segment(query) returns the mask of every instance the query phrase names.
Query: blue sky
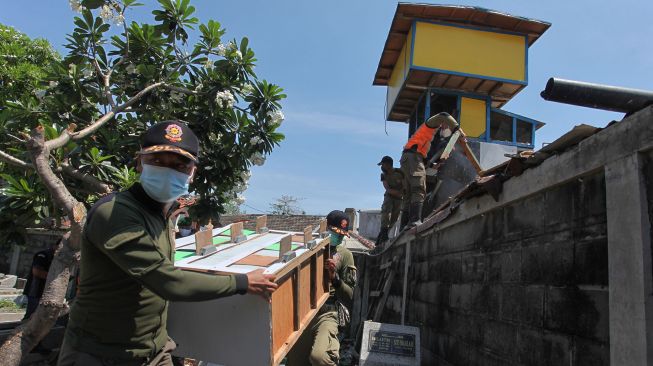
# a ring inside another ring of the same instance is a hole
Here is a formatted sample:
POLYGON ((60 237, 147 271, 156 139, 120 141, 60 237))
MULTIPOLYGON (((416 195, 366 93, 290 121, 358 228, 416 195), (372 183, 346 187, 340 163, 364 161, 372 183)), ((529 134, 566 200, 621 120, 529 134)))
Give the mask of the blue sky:
MULTIPOLYGON (((388 122, 386 135, 384 117, 385 87, 372 87, 372 81, 397 3, 393 1, 225 1, 193 0, 200 21, 217 20, 227 29, 226 39, 248 37, 258 59, 257 74, 284 87, 288 95, 284 105, 286 120, 280 129, 287 137, 261 167, 254 167, 249 189, 245 192, 247 212, 268 211, 270 202, 284 194, 303 198, 299 205, 308 213, 320 214, 347 207, 367 209, 380 207, 383 192, 376 163, 386 154, 398 159, 407 135, 407 125, 388 122)), ((536 146, 552 141, 577 124, 586 123, 601 127, 623 115, 544 101, 539 95, 550 76, 643 89, 653 89, 653 51, 650 46, 653 35, 653 2, 646 0, 632 1, 506 1, 469 1, 448 1, 452 4, 473 5, 551 22, 552 26, 529 50, 529 85, 503 108, 545 122, 546 126, 538 131, 536 146)), ((72 30, 72 12, 64 0, 3 1, 0 22, 13 26, 33 37, 45 37, 61 52, 66 33, 72 30)), ((150 5, 127 15, 134 20, 149 18, 150 5)))

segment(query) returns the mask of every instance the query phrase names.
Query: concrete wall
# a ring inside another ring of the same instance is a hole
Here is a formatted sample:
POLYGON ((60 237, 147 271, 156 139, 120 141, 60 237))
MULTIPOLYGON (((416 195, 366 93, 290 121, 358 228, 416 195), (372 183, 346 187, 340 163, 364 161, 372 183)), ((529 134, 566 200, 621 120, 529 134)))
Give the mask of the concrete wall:
POLYGON ((367 293, 379 289, 377 284, 382 274, 378 267, 397 256, 399 263, 380 321, 417 326, 422 333, 422 365, 653 365, 653 279, 651 263, 653 232, 653 108, 648 108, 584 140, 579 144, 506 182, 498 202, 487 196, 468 199, 445 221, 418 235, 404 235, 382 255, 375 257, 358 256, 357 260, 365 270, 358 309, 374 301, 367 293))
MULTIPOLYGON (((608 293, 605 194, 605 181, 601 173, 555 188, 416 239, 412 244, 406 305, 406 323, 421 328, 423 364, 462 365, 609 365, 608 293)), ((382 320, 391 323, 401 323, 402 276, 396 276, 382 320)), ((383 256, 382 261, 390 260, 395 255, 402 259, 398 268, 404 268, 405 246, 400 246, 383 256)))

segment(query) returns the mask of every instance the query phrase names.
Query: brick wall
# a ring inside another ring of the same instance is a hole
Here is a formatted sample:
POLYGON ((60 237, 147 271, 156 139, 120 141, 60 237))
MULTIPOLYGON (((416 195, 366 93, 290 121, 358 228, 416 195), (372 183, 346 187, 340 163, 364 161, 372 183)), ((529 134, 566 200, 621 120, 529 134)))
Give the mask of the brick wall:
MULTIPOLYGON (((318 226, 320 221, 325 218, 324 216, 304 215, 267 215, 267 224, 268 228, 273 230, 302 231, 305 227, 310 225, 314 227, 318 226)), ((242 215, 224 215, 220 217, 220 223, 223 225, 227 225, 236 222, 246 220, 244 227, 245 229, 254 230, 256 225, 256 218, 262 215, 248 214, 242 215)))
MULTIPOLYGON (((440 230, 436 229, 414 240, 411 245, 411 263, 408 273, 408 293, 406 307, 406 324, 420 327, 422 344, 422 365, 609 365, 608 272, 604 175, 600 173, 553 188, 440 230)), ((399 245, 377 259, 378 263, 386 262, 396 255, 402 258, 381 321, 400 324, 405 245, 399 245)), ((371 283, 378 279, 378 272, 372 271, 371 283)))

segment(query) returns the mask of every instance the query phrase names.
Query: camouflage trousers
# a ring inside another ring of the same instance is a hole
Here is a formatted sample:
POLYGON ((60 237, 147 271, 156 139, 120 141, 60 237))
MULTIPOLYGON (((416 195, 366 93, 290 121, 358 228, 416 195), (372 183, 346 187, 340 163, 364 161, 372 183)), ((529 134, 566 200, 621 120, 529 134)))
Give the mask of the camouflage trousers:
POLYGON ((391 228, 397 220, 399 216, 400 212, 402 208, 402 199, 393 197, 388 194, 387 193, 384 197, 383 203, 381 209, 381 228, 391 228))
POLYGON ((426 171, 423 158, 418 152, 407 151, 402 154, 400 162, 400 168, 404 175, 404 185, 405 191, 403 203, 404 209, 407 209, 411 203, 424 203, 426 192, 426 171))
POLYGON ((340 344, 338 338, 338 315, 337 311, 329 311, 316 316, 302 334, 296 343, 288 354, 286 366, 333 366, 338 365, 339 359, 340 344))

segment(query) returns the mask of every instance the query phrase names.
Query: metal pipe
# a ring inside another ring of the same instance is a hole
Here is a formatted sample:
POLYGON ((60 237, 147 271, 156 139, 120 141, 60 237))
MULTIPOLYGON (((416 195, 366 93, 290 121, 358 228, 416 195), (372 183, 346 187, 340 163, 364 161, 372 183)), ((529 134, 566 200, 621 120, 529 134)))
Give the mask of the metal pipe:
POLYGON ((540 94, 545 100, 587 107, 625 113, 631 113, 653 104, 653 92, 649 91, 612 86, 569 80, 554 78, 550 78, 547 83, 544 91, 540 94))

